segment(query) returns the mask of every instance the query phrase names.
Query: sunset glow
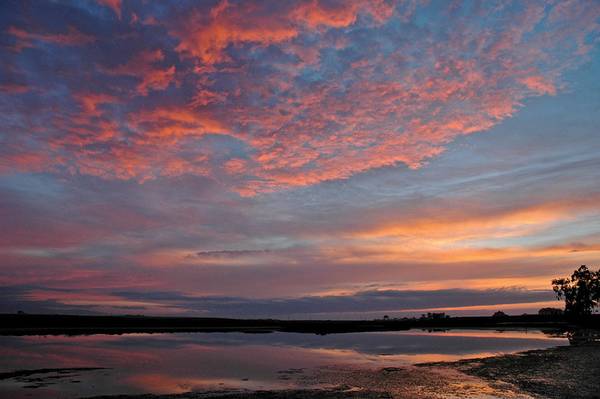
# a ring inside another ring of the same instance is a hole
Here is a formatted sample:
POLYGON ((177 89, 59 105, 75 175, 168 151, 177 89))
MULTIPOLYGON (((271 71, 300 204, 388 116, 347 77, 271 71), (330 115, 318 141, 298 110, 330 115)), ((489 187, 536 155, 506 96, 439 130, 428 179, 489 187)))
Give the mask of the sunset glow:
MULTIPOLYGON (((440 308, 451 314, 525 313, 555 303, 550 281, 582 264, 600 266, 600 1, 453 2, 408 0, 192 1, 88 0, 48 2, 2 1, 0 11, 0 313, 89 313, 258 317, 377 317, 384 314, 409 315, 440 308)), ((160 376, 144 376, 163 383, 160 376)))

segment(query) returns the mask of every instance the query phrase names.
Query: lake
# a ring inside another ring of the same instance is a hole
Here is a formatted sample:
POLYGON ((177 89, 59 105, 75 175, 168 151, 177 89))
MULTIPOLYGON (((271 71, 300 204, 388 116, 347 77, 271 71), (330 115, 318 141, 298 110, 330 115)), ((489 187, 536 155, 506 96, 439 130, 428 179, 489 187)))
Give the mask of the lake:
POLYGON ((567 338, 559 335, 547 334, 537 330, 464 330, 431 331, 414 330, 393 332, 374 332, 321 335, 290 333, 246 334, 242 333, 180 333, 71 336, 0 336, 0 373, 29 370, 18 375, 4 375, 0 381, 0 398, 75 398, 98 395, 148 393, 180 393, 192 390, 205 390, 235 388, 250 389, 284 389, 305 385, 304 376, 322 367, 365 367, 374 368, 487 356, 570 344, 567 338), (59 370, 69 368, 98 368, 86 370, 59 370))

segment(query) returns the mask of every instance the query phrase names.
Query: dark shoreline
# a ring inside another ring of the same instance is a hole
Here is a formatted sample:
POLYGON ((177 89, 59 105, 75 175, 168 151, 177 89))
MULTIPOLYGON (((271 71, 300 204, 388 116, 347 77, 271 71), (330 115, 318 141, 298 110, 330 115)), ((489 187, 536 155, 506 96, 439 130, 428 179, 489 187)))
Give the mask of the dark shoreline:
POLYGON ((399 331, 413 329, 489 328, 522 328, 568 330, 584 327, 600 329, 600 315, 593 316, 584 323, 575 323, 563 317, 552 317, 532 315, 498 317, 457 317, 434 319, 348 320, 293 320, 172 317, 128 316, 89 316, 65 315, 0 314, 0 335, 79 335, 104 334, 149 333, 190 332, 233 332, 256 333, 289 332, 323 334, 382 331, 399 331))

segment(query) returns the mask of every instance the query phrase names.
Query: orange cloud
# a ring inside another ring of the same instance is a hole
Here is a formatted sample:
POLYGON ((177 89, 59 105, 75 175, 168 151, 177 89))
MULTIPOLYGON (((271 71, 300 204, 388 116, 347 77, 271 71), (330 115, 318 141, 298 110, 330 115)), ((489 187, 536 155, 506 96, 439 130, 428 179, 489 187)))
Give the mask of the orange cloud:
POLYGON ((330 262, 342 264, 392 264, 416 262, 433 262, 437 264, 510 261, 527 262, 532 259, 562 259, 567 264, 585 263, 600 256, 599 238, 593 236, 570 243, 558 245, 540 243, 540 238, 551 228, 582 219, 589 215, 595 215, 600 211, 598 195, 592 195, 587 198, 548 202, 520 207, 487 209, 471 202, 458 207, 448 204, 439 204, 431 208, 411 209, 410 213, 395 215, 393 210, 381 210, 377 213, 360 217, 354 225, 325 233, 311 233, 306 236, 318 244, 312 255, 315 262, 330 262), (515 238, 519 238, 523 244, 515 244, 515 238), (534 241, 528 242, 527 237, 537 237, 534 241), (332 241, 331 236, 338 237, 332 241))
POLYGON ((70 25, 67 29, 67 33, 60 33, 56 34, 52 33, 36 33, 32 32, 12 26, 9 27, 7 32, 18 40, 14 50, 19 51, 24 48, 30 47, 34 47, 33 41, 41 41, 54 44, 61 46, 82 46, 94 42, 95 38, 83 33, 70 25))
POLYGON ((87 116, 97 116, 101 115, 101 111, 98 107, 103 104, 114 103, 119 101, 116 97, 101 93, 78 93, 73 96, 81 105, 83 113, 87 116))
POLYGON ((166 107, 143 111, 130 115, 129 121, 131 127, 137 130, 141 134, 140 144, 143 144, 148 139, 158 139, 160 144, 163 138, 165 142, 172 140, 177 140, 186 137, 199 137, 207 133, 224 133, 228 130, 221 122, 210 115, 192 111, 184 108, 166 107))
POLYGON ((290 11, 289 16, 292 21, 297 21, 307 26, 313 30, 322 26, 327 27, 340 28, 349 26, 355 23, 359 12, 363 10, 370 12, 378 21, 382 21, 390 17, 393 11, 393 5, 380 0, 376 1, 361 1, 347 2, 341 1, 328 3, 316 0, 301 2, 294 8, 290 11))
POLYGON ((564 262, 566 264, 588 263, 591 255, 597 257, 600 251, 594 250, 584 254, 561 248, 507 246, 499 248, 489 247, 470 247, 466 245, 456 244, 450 245, 424 239, 416 239, 414 240, 388 240, 380 243, 360 242, 354 242, 351 247, 337 246, 319 248, 318 252, 320 259, 327 259, 333 264, 343 265, 364 264, 395 265, 408 263, 429 262, 440 265, 445 264, 476 264, 483 265, 488 263, 509 262, 520 264, 542 259, 564 262))
POLYGON ((412 215, 403 215, 399 220, 395 221, 388 216, 388 220, 381 225, 364 231, 355 233, 355 237, 368 238, 395 236, 413 236, 448 239, 452 241, 458 241, 476 237, 498 238, 525 235, 552 224, 575 218, 579 215, 599 210, 600 199, 597 195, 587 198, 543 203, 529 206, 506 209, 481 209, 475 204, 470 204, 466 207, 455 210, 447 209, 441 214, 438 209, 433 209, 412 215))
POLYGON ((128 179, 135 179, 141 182, 160 176, 179 176, 185 174, 210 175, 210 153, 202 147, 188 147, 187 140, 197 140, 208 134, 228 134, 226 128, 217 120, 208 115, 184 109, 166 107, 132 113, 124 124, 119 124, 110 119, 106 119, 106 114, 101 112, 98 106, 113 100, 111 96, 91 94, 75 96, 82 105, 83 113, 73 118, 79 122, 74 128, 70 125, 65 127, 63 135, 50 141, 55 151, 60 152, 75 145, 85 147, 76 151, 76 158, 64 163, 72 173, 81 173, 105 178, 128 179), (107 148, 96 146, 99 144, 109 144, 107 148), (133 133, 128 134, 123 125, 133 133), (126 144, 125 140, 129 141, 132 145, 126 144))
POLYGON ((545 94, 556 95, 556 88, 554 84, 546 79, 542 76, 529 76, 521 79, 520 81, 531 90, 541 95, 545 94))
POLYGON ((103 68, 104 72, 113 75, 121 75, 134 77, 141 80, 136 89, 138 94, 143 95, 147 95, 149 90, 165 90, 174 79, 176 70, 174 65, 163 69, 154 65, 164 60, 164 53, 160 50, 148 51, 146 50, 134 55, 127 63, 111 69, 103 68))
POLYGON ((197 58, 207 65, 228 61, 225 51, 229 45, 237 46, 247 42, 265 46, 285 42, 297 37, 304 28, 314 29, 320 27, 339 28, 348 26, 354 23, 360 11, 370 12, 378 21, 391 17, 393 7, 383 1, 369 2, 341 2, 330 4, 317 0, 301 2, 289 7, 290 4, 280 3, 281 11, 275 18, 271 6, 265 2, 256 2, 250 1, 232 5, 226 0, 222 0, 208 12, 195 12, 183 21, 181 25, 173 28, 172 34, 180 39, 177 51, 197 58))
POLYGON ((261 6, 244 2, 238 7, 231 7, 227 1, 222 1, 207 15, 202 12, 194 12, 180 27, 174 28, 173 34, 181 40, 175 50, 196 57, 204 63, 211 64, 226 61, 228 57, 222 52, 231 44, 250 42, 266 45, 289 40, 297 35, 297 30, 287 24, 285 20, 267 15, 248 18, 254 9, 261 6))

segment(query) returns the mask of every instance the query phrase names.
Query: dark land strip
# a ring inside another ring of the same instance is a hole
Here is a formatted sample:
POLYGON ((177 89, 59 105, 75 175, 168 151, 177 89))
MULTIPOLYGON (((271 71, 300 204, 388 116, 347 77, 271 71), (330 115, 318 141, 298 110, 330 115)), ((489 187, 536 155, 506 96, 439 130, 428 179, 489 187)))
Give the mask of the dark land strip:
POLYGON ((141 333, 187 332, 240 332, 251 333, 290 332, 322 334, 379 331, 399 331, 417 328, 428 329, 472 328, 499 328, 572 329, 584 326, 590 328, 600 328, 600 315, 595 315, 584 322, 574 323, 562 317, 552 317, 532 315, 497 317, 457 317, 434 319, 346 320, 295 320, 204 318, 186 317, 107 316, 43 315, 17 314, 1 314, 0 319, 0 335, 75 335, 141 333))

